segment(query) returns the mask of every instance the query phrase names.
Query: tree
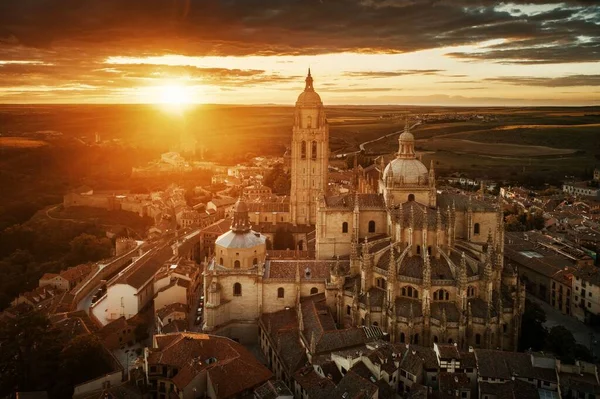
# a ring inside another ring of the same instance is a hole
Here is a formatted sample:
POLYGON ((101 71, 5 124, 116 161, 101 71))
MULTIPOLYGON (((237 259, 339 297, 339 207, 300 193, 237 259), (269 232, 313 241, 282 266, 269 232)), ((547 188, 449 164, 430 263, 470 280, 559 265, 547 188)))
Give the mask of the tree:
POLYGON ((506 231, 524 231, 526 227, 522 224, 518 215, 511 214, 505 217, 505 227, 506 231))
POLYGON ((562 362, 566 363, 573 364, 575 360, 576 341, 572 333, 568 329, 563 326, 553 326, 551 329, 546 338, 546 349, 556 355, 562 362))
POLYGON ((547 331, 543 325, 546 320, 546 316, 544 310, 537 304, 527 299, 525 304, 525 308, 521 322, 521 334, 519 344, 519 350, 522 351, 530 350, 538 351, 542 349, 547 335, 547 331))
POLYGON ((80 335, 72 339, 64 349, 61 354, 60 376, 64 381, 66 386, 74 386, 110 372, 113 368, 107 359, 105 349, 97 336, 90 334, 80 335))
POLYGON ((0 323, 0 397, 4 397, 17 390, 28 391, 49 390, 53 383, 62 347, 60 338, 57 330, 53 329, 51 324, 45 316, 36 312, 32 312, 9 322, 0 323))
POLYGON ((101 259, 110 257, 112 250, 112 242, 107 238, 99 238, 91 234, 83 233, 73 239, 70 243, 70 247, 69 260, 74 264, 83 263, 91 261, 96 261, 101 259))

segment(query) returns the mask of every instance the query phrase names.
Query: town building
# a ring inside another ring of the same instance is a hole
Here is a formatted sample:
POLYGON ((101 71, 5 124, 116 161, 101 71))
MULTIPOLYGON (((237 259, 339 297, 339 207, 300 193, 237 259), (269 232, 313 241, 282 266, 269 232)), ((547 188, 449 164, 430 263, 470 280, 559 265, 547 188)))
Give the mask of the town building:
POLYGON ((563 184, 563 191, 566 193, 577 196, 600 197, 600 187, 591 185, 587 182, 579 182, 567 183, 563 184))
POLYGON ((184 399, 202 397, 216 399, 240 397, 244 394, 252 394, 255 388, 260 387, 272 377, 272 373, 255 358, 250 352, 237 342, 225 337, 194 333, 154 334, 152 348, 145 348, 144 369, 148 390, 153 397, 162 398, 170 398, 174 397, 184 399))

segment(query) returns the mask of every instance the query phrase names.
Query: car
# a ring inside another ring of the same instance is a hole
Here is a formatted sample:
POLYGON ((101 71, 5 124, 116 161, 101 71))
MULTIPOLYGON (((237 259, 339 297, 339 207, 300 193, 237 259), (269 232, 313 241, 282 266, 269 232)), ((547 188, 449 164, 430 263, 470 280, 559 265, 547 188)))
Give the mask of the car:
POLYGON ((197 314, 200 315, 203 313, 203 308, 201 307, 200 306, 197 310, 197 314))
POLYGON ((202 316, 197 316, 195 320, 195 324, 197 325, 201 324, 202 320, 202 316))

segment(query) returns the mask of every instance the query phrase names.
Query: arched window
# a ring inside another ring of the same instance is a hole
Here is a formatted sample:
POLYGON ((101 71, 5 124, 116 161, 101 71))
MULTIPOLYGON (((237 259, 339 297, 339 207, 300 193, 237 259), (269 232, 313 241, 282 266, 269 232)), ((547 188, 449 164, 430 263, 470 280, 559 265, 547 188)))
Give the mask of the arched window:
POLYGON ((414 194, 409 194, 408 197, 408 201, 414 201, 415 199, 415 198, 414 194))
POLYGON ((414 334, 413 341, 414 344, 418 344, 419 342, 419 334, 417 333, 418 334, 414 334))
POLYGON ((298 245, 298 250, 302 251, 303 250, 303 246, 304 244, 303 240, 300 240, 297 245, 298 245))
POLYGON ((480 234, 480 225, 479 223, 475 223, 474 226, 474 234, 476 235, 480 234))
POLYGON ((371 233, 375 233, 375 221, 371 220, 368 224, 368 232, 371 233))
POLYGON ((477 345, 481 344, 481 336, 480 334, 476 334, 475 337, 475 342, 477 345))
POLYGON ((283 287, 279 287, 277 291, 277 297, 280 298, 284 298, 284 292, 285 292, 283 287))
POLYGON ((400 341, 401 343, 405 343, 405 334, 402 332, 400 335, 400 341))
POLYGON ((433 247, 429 246, 427 248, 427 254, 431 256, 432 254, 432 248, 433 247))
POLYGON ((317 143, 316 141, 312 141, 311 150, 311 157, 312 159, 316 159, 317 157, 317 147, 318 149, 317 143))
POLYGON ((258 264, 258 260, 259 259, 255 258, 253 260, 253 265, 257 265, 258 264))
POLYGON ((342 225, 342 233, 347 233, 348 231, 348 224, 347 222, 343 222, 342 225))
POLYGON ((384 289, 386 288, 386 280, 383 278, 380 277, 376 279, 376 283, 377 287, 384 289))
POLYGON ((347 305, 346 310, 347 315, 351 315, 351 306, 349 305, 347 305))
POLYGON ((240 283, 235 283, 233 287, 233 295, 236 296, 241 296, 242 294, 242 287, 240 283))
POLYGON ((311 295, 319 293, 318 292, 318 288, 314 287, 312 287, 310 291, 310 293, 311 295))
POLYGON ((449 300, 449 292, 443 289, 440 289, 435 292, 434 293, 434 300, 439 301, 449 300))
POLYGON ((475 287, 473 286, 469 286, 467 289, 467 297, 474 297, 475 295, 475 287))
POLYGON ((434 334, 433 341, 434 343, 438 343, 438 337, 435 335, 434 334))
POLYGON ((414 288, 411 286, 403 286, 401 290, 402 296, 404 296, 412 298, 418 298, 418 290, 414 288))
POLYGON ((417 245, 416 250, 417 255, 420 255, 421 253, 421 246, 419 245, 417 245))
POLYGON ((378 322, 376 321, 371 324, 374 326, 378 326, 378 322))
POLYGON ((301 143, 301 159, 306 159, 306 153, 307 149, 306 147, 306 143, 307 142, 303 141, 301 143))
POLYGON ((222 265, 223 265, 223 258, 220 258, 219 260, 219 264, 222 265))
POLYGON ((448 339, 448 344, 453 344, 453 339, 451 338, 448 339))
POLYGON ((312 128, 312 118, 313 117, 309 116, 307 118, 307 128, 312 128))
POLYGON ((240 261, 239 260, 235 260, 234 264, 234 268, 237 269, 239 269, 241 265, 240 261))

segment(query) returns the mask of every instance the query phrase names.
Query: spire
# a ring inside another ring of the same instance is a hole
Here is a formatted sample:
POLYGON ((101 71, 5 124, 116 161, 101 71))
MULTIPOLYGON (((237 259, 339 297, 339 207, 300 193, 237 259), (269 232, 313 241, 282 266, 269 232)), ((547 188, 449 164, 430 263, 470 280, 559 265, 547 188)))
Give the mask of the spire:
POLYGON ((391 246, 390 251, 390 255, 388 273, 388 284, 396 281, 396 269, 395 252, 393 246, 391 246))
POLYGON ((428 254, 425 254, 424 260, 423 275, 423 286, 429 288, 431 287, 431 267, 430 258, 428 254))
POLYGON ((305 91, 314 91, 313 84, 313 77, 312 79, 310 68, 308 70, 308 74, 305 80, 306 84, 304 92, 305 91))

